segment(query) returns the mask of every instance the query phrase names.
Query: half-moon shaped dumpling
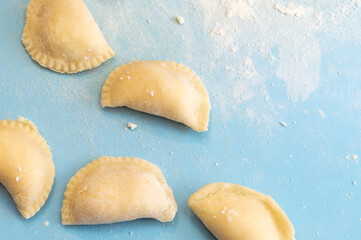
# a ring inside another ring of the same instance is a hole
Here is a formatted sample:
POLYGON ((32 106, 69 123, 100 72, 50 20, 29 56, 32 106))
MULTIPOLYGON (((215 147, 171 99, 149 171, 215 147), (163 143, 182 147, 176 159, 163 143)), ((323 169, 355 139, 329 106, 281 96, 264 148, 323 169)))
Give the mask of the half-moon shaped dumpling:
POLYGON ((64 225, 82 225, 103 224, 134 220, 140 218, 154 218, 162 222, 167 222, 173 220, 177 211, 177 205, 171 189, 167 184, 165 179, 160 169, 155 165, 142 159, 123 157, 101 157, 80 170, 72 177, 67 186, 63 203, 62 212, 62 221, 64 225))
POLYGON ((254 190, 236 184, 226 183, 214 183, 205 186, 191 196, 189 200, 189 206, 218 240, 294 240, 294 229, 288 218, 280 207, 272 198, 254 190))
POLYGON ((22 39, 24 46, 32 58, 41 65, 57 72, 64 73, 74 73, 93 68, 114 56, 114 52, 107 43, 83 0, 33 0, 29 3, 26 15, 27 17, 22 39))
POLYGON ((115 69, 106 80, 102 92, 102 97, 101 101, 103 107, 114 107, 125 106, 140 111, 164 117, 179 122, 183 123, 198 132, 207 131, 209 119, 210 103, 208 93, 202 82, 198 76, 186 66, 174 62, 164 61, 136 61, 121 66, 115 69))
POLYGON ((20 117, 17 121, 11 120, 0 120, 0 181, 10 193, 20 212, 24 218, 28 219, 37 213, 44 204, 52 188, 55 175, 55 170, 50 149, 46 142, 39 133, 34 124, 30 121, 20 117))

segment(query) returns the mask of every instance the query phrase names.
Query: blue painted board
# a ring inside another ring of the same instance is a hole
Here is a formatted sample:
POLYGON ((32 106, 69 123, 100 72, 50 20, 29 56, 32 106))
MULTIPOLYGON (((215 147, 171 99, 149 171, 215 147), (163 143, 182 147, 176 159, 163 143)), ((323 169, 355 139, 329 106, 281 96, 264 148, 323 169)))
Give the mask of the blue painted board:
MULTIPOLYGON (((294 225, 297 239, 361 239, 361 166, 351 155, 361 154, 361 67, 361 46, 360 42, 329 40, 321 42, 321 81, 317 89, 304 102, 292 102, 288 97, 285 83, 273 75, 267 76, 266 87, 269 94, 281 108, 272 109, 273 118, 266 123, 251 121, 245 117, 247 104, 264 108, 263 102, 238 104, 236 108, 228 107, 226 115, 215 86, 222 84, 225 75, 224 62, 231 65, 243 59, 239 56, 221 55, 211 69, 209 51, 214 44, 202 26, 201 14, 190 1, 144 1, 111 1, 85 0, 109 43, 116 52, 116 56, 99 67, 82 73, 67 75, 58 74, 41 67, 30 58, 21 42, 21 37, 28 0, 1 1, 0 8, 0 118, 5 119, 23 116, 32 120, 51 147, 56 169, 56 177, 52 191, 44 207, 30 221, 22 218, 5 188, 0 186, 0 239, 214 239, 186 205, 189 196, 206 184, 213 182, 233 182, 252 188, 272 196, 285 211, 294 225), (142 158, 154 163, 160 167, 173 191, 179 207, 176 217, 172 223, 162 223, 149 219, 100 226, 62 226, 60 212, 66 184, 79 169, 100 156, 126 156, 142 158), (101 109, 100 94, 103 83, 112 70, 119 65, 138 59, 171 60, 184 63, 199 75, 209 90, 212 106, 209 131, 205 133, 197 133, 181 124, 125 108, 111 109, 101 109), (118 18, 106 15, 114 3, 124 8, 118 18), (177 15, 182 15, 187 22, 180 27, 173 18, 177 15), (128 121, 139 125, 135 131, 125 130, 128 121), (323 120, 318 113, 319 108, 328 116, 323 120), (288 127, 281 127, 280 121, 286 122, 288 127), (49 226, 43 226, 43 221, 49 221, 49 226)), ((260 55, 253 53, 254 65, 259 68, 268 67, 260 55)))

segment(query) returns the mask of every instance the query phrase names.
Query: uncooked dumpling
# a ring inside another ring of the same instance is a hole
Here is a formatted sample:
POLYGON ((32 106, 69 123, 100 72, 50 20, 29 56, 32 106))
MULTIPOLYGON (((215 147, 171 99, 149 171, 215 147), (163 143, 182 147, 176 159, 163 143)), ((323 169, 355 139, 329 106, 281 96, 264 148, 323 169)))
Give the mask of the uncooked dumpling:
POLYGON ((276 202, 272 198, 254 190, 236 184, 226 183, 213 183, 202 188, 191 196, 189 200, 189 206, 218 240, 294 240, 294 228, 286 215, 276 202))
POLYGON ((136 61, 121 66, 115 69, 106 80, 102 92, 102 98, 101 102, 103 107, 116 107, 125 106, 133 109, 167 118, 184 124, 199 132, 207 131, 209 119, 210 105, 208 93, 201 80, 195 73, 185 66, 174 62, 164 61, 136 61))
POLYGON ((46 142, 39 133, 34 124, 30 121, 20 117, 17 121, 11 120, 0 120, 0 181, 5 187, 11 195, 18 209, 24 218, 28 219, 37 213, 44 204, 52 188, 55 175, 55 170, 50 149, 46 142))
POLYGON ((141 159, 124 157, 101 157, 80 170, 71 179, 67 186, 63 203, 62 214, 62 220, 64 225, 80 225, 103 224, 134 220, 140 218, 154 218, 162 222, 168 222, 173 220, 177 211, 177 206, 171 189, 167 184, 165 179, 160 169, 156 165, 141 159))
POLYGON ((23 43, 26 49, 33 59, 41 65, 57 72, 64 73, 74 73, 93 68, 114 56, 114 53, 107 43, 83 0, 32 0, 28 5, 26 22, 22 38, 23 43))

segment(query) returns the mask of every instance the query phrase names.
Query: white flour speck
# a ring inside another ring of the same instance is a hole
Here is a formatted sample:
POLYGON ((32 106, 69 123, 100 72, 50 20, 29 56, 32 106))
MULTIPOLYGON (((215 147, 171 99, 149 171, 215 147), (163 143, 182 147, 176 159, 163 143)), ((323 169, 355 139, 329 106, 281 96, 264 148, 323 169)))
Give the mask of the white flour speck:
POLYGON ((184 24, 184 20, 183 17, 179 16, 176 17, 177 22, 181 25, 184 24))
POLYGON ((137 124, 136 124, 129 122, 127 125, 129 129, 131 129, 133 131, 137 128, 137 124))
POLYGON ((288 3, 284 6, 279 4, 275 4, 274 8, 279 12, 286 15, 294 16, 299 17, 305 15, 306 11, 306 8, 300 5, 296 5, 292 3, 288 3))
POLYGON ((282 121, 278 123, 280 124, 280 125, 284 127, 287 127, 287 124, 283 121, 282 121))
POLYGON ((319 116, 323 119, 326 118, 326 114, 322 111, 324 110, 319 109, 318 112, 319 116))

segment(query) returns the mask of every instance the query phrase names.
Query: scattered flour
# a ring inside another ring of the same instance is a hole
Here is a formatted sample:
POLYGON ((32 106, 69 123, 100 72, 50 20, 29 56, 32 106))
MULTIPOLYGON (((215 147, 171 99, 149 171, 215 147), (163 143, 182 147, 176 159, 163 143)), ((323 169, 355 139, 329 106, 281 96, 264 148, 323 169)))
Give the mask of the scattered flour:
POLYGON ((279 4, 275 4, 274 8, 281 13, 286 15, 295 16, 297 17, 304 16, 306 12, 306 8, 300 5, 296 5, 292 3, 289 3, 284 6, 279 4))
MULTIPOLYGON (((267 130, 280 119, 278 108, 285 96, 294 103, 305 101, 319 87, 321 80, 321 47, 325 41, 338 40, 349 40, 361 42, 361 26, 360 22, 361 10, 361 0, 287 0, 283 1, 271 0, 189 0, 201 19, 189 19, 192 23, 192 27, 174 28, 174 13, 168 12, 169 6, 179 3, 167 3, 163 0, 155 0, 148 3, 150 7, 144 7, 144 11, 138 15, 132 14, 135 2, 110 0, 96 5, 94 13, 96 19, 101 19, 99 25, 107 40, 116 52, 125 53, 115 57, 114 65, 138 59, 169 59, 187 64, 205 79, 205 84, 213 98, 212 106, 226 119, 234 112, 249 120, 250 124, 263 124, 267 130), (164 53, 164 46, 178 46, 169 50, 164 53), (220 81, 206 81, 208 77, 219 78, 220 81), (193 54, 202 51, 207 51, 208 57, 203 54, 193 54), (128 22, 132 22, 132 28, 128 27, 128 22), (195 42, 202 42, 201 47, 195 42), (162 43, 156 40, 162 38, 162 43), (119 56, 132 56, 126 58, 119 56)), ((184 21, 178 16, 180 25, 184 21)))
POLYGON ((355 40, 361 42, 361 27, 359 23, 361 14, 361 0, 322 0, 286 1, 281 3, 275 0, 192 0, 193 6, 203 14, 203 28, 213 41, 214 46, 211 51, 211 64, 216 65, 218 57, 233 54, 234 58, 230 60, 230 64, 225 62, 224 87, 216 86, 214 96, 220 109, 226 114, 231 108, 236 109, 241 107, 244 115, 254 122, 275 122, 277 112, 273 111, 278 104, 269 90, 272 81, 282 80, 286 86, 288 98, 294 102, 306 101, 309 97, 319 86, 321 79, 321 44, 327 39, 341 39, 355 40), (259 67, 253 66, 252 61, 256 57, 258 62, 263 62, 262 71, 259 67), (230 84, 232 88, 232 95, 225 98, 224 94, 230 84), (263 98, 267 108, 258 107, 262 98, 263 98), (244 58, 237 65, 233 62, 240 57, 244 58), (252 98, 253 104, 249 103, 252 98))
POLYGON ((253 63, 250 57, 245 57, 243 61, 243 64, 240 66, 238 72, 237 70, 239 80, 234 83, 232 87, 234 100, 235 99, 240 101, 240 102, 254 98, 257 94, 258 89, 262 88, 264 83, 264 79, 262 77, 256 70, 253 65, 253 63))
POLYGON ((228 222, 231 222, 232 220, 232 215, 236 216, 239 215, 234 209, 228 209, 227 207, 223 207, 225 208, 221 211, 221 214, 225 215, 226 218, 228 222))
POLYGON ((352 155, 345 155, 344 158, 348 160, 353 160, 355 164, 357 164, 358 166, 359 162, 359 158, 358 154, 354 154, 352 155))
POLYGON ((224 1, 220 4, 226 9, 226 16, 229 17, 236 16, 242 19, 245 19, 250 18, 255 16, 253 10, 250 5, 252 2, 252 0, 243 0, 245 1, 239 0, 227 0, 229 1, 224 1))
POLYGON ((217 55, 222 55, 228 45, 233 51, 235 46, 246 48, 246 52, 254 54, 261 54, 265 58, 271 62, 276 61, 278 65, 276 72, 272 73, 286 83, 289 97, 294 102, 306 100, 311 93, 317 88, 320 80, 320 71, 321 61, 319 45, 314 33, 320 28, 319 18, 321 12, 310 7, 305 7, 289 3, 284 6, 276 4, 274 0, 258 0, 248 1, 228 0, 224 1, 220 0, 193 0, 194 4, 203 12, 204 18, 204 27, 209 30, 211 36, 214 42, 219 47, 215 49, 217 55), (285 18, 284 14, 303 17, 291 18, 285 18), (272 49, 276 49, 276 53, 272 53, 272 49))
POLYGON ((318 111, 318 115, 323 119, 327 117, 325 113, 324 114, 323 110, 319 109, 318 111))

